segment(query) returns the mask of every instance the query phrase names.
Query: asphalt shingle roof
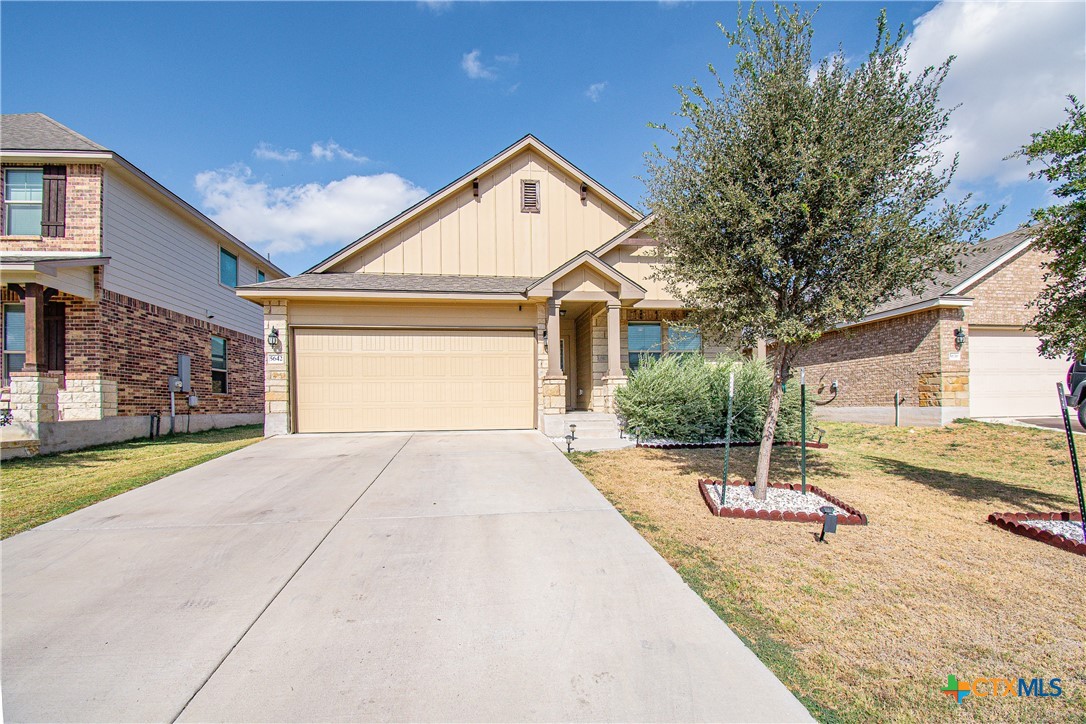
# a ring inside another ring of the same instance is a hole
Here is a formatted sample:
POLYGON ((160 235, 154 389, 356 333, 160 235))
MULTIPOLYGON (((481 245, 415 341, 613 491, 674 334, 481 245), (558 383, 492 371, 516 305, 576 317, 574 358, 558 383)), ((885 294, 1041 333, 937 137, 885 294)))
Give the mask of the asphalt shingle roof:
POLYGON ((0 148, 6 150, 79 151, 107 151, 109 150, 41 113, 27 113, 25 114, 7 114, 0 116, 0 148))
MULTIPOLYGON (((931 301, 948 294, 951 290, 979 272, 1028 238, 1032 232, 1024 229, 1019 229, 1010 233, 975 244, 964 245, 962 252, 957 258, 958 268, 954 273, 941 273, 934 279, 918 294, 908 293, 894 298, 875 308, 871 314, 886 312, 923 302, 931 301)), ((968 290, 963 290, 961 296, 968 296, 968 290)))
POLYGON ((435 293, 486 293, 523 294, 535 277, 499 277, 442 275, 340 273, 309 273, 283 279, 248 285, 247 289, 379 291, 435 293))

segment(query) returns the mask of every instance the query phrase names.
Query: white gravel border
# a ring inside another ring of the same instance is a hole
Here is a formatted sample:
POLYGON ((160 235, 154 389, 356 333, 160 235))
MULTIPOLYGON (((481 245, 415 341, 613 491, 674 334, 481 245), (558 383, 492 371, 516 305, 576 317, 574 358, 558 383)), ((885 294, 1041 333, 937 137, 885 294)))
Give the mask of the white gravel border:
MULTIPOLYGON (((728 485, 725 496, 724 507, 758 511, 772 511, 821 514, 819 509, 824 506, 832 506, 839 517, 849 516, 849 512, 831 503, 821 496, 809 491, 805 494, 798 490, 779 488, 768 488, 765 502, 754 499, 752 486, 744 485, 728 485)), ((720 485, 706 485, 710 497, 716 506, 720 508, 720 485)))
POLYGON ((1026 519, 1018 522, 1027 525, 1050 532, 1077 543, 1085 543, 1081 522, 1075 521, 1050 520, 1026 519))

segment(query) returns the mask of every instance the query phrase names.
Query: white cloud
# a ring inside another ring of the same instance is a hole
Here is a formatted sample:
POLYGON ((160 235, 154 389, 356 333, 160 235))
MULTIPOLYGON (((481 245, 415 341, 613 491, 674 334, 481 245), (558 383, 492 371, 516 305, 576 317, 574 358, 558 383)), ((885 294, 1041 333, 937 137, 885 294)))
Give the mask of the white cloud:
POLYGON ((607 86, 607 82, 592 83, 586 90, 585 95, 593 102, 598 102, 603 92, 607 86))
POLYGON ((481 59, 481 50, 475 49, 463 55, 461 61, 461 67, 470 79, 483 79, 490 80, 496 78, 494 70, 484 65, 481 59))
POLYGON ((301 154, 296 150, 287 148, 283 149, 276 148, 265 142, 260 142, 253 150, 253 156, 260 159, 287 162, 298 160, 301 154))
POLYGON ((452 0, 422 0, 418 4, 435 14, 442 14, 450 9, 452 5, 452 0))
POLYGON ((307 248, 346 243, 355 239, 424 197, 426 192, 400 176, 389 173, 364 176, 354 175, 325 184, 317 183, 276 187, 256 178, 247 166, 238 164, 229 168, 200 172, 195 179, 195 187, 201 198, 201 206, 214 220, 243 240, 266 253, 298 252, 307 248))
POLYGON ((482 52, 478 49, 474 49, 462 56, 460 66, 470 79, 496 80, 499 76, 499 65, 507 69, 519 64, 519 55, 515 53, 494 56, 492 64, 484 61, 482 52))
POLYGON ((332 139, 325 143, 315 142, 311 145, 311 155, 314 160, 332 160, 339 158, 360 163, 364 163, 370 160, 366 157, 355 153, 346 149, 332 139))
POLYGON ((1086 84, 1086 19, 1081 2, 942 2, 917 20, 910 38, 909 67, 914 72, 942 62, 950 55, 957 55, 942 89, 941 102, 946 107, 961 106, 952 113, 948 131, 952 137, 943 150, 951 157, 960 152, 960 166, 956 182, 978 182, 991 179, 1003 185, 1025 179, 1028 171, 1022 160, 1001 160, 1030 140, 1030 133, 1054 126, 1064 118, 1065 96, 1070 93, 1081 95, 1086 84))

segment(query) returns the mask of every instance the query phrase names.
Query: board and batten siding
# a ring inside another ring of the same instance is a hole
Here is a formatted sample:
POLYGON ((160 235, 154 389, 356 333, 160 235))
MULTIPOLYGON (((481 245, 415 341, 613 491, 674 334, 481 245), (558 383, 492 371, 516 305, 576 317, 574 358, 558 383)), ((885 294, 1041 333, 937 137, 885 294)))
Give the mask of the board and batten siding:
MULTIPOLYGON (((219 283, 219 242, 174 212, 165 208, 136 187, 107 171, 104 188, 103 253, 111 258, 103 273, 103 288, 200 319, 213 315, 214 323, 256 337, 262 337, 262 310, 259 305, 236 296, 234 290, 219 283)), ((238 257, 238 285, 251 284, 257 282, 257 269, 251 260, 237 250, 225 247, 238 257)))
POLYGON ((646 290, 646 296, 647 304, 654 300, 674 300, 674 296, 667 291, 663 282, 653 278, 656 269, 657 259, 655 246, 620 246, 603 255, 603 260, 630 279, 636 282, 646 290))
POLYGON ((586 200, 581 202, 581 179, 572 177, 529 148, 487 174, 479 176, 479 199, 474 197, 470 182, 461 191, 419 217, 408 219, 353 255, 335 265, 328 271, 397 274, 434 274, 480 276, 543 276, 586 249, 593 249, 620 233, 634 220, 608 203, 590 188, 586 200), (526 179, 540 182, 540 211, 536 213, 521 210, 521 183, 526 179))

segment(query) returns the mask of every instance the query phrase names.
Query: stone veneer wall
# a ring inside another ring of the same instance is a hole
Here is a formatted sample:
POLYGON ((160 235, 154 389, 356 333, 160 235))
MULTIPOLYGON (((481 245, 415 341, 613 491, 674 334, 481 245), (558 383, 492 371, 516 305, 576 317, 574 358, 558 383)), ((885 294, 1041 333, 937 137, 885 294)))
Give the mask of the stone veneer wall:
MULTIPOLYGON (((101 248, 102 228, 102 206, 103 166, 95 164, 68 164, 67 168, 65 218, 65 235, 61 237, 46 237, 32 236, 22 237, 0 236, 0 251, 13 252, 21 251, 32 252, 70 251, 87 252, 99 252, 101 248)), ((0 207, 2 207, 4 183, 0 183, 0 207)), ((29 164, 2 164, 6 168, 29 164)), ((42 164, 30 164, 31 167, 40 168, 42 164)))

